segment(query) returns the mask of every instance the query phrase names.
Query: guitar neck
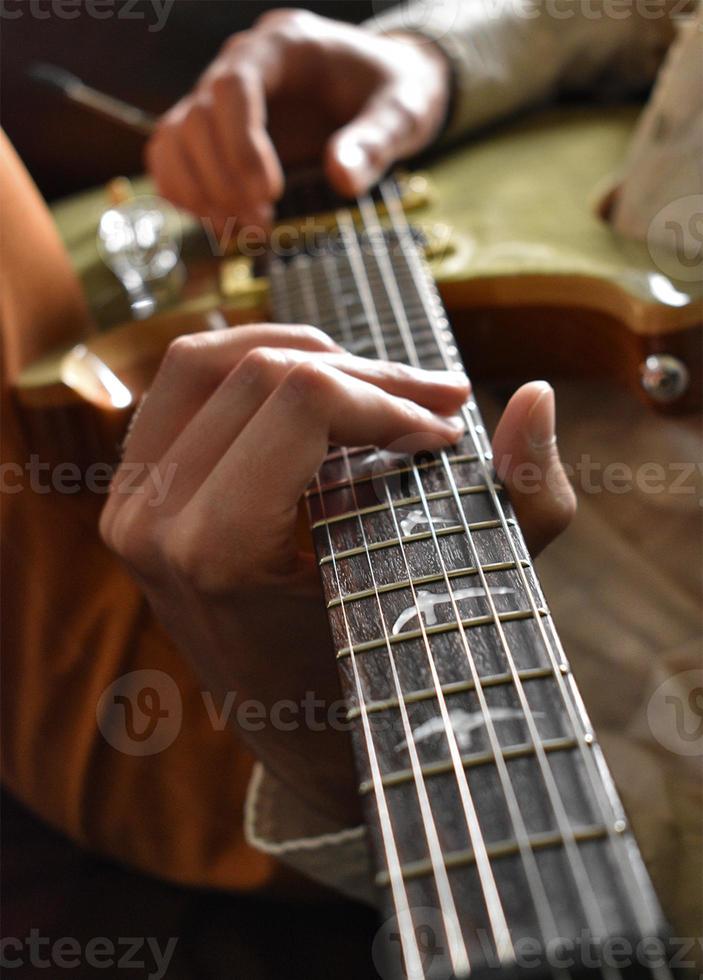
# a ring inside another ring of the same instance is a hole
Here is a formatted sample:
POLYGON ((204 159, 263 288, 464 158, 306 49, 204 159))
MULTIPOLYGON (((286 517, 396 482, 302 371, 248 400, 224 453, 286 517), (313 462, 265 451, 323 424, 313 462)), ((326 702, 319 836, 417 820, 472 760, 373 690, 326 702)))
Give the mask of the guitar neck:
MULTIPOLYGON (((529 977, 576 977, 594 955, 595 975, 619 979, 627 970, 605 966, 600 946, 610 936, 633 942, 662 933, 661 915, 557 635, 515 515, 493 472, 490 445, 473 396, 462 410, 467 429, 461 443, 430 455, 357 447, 332 451, 306 495, 336 656, 353 726, 355 754, 376 868, 376 882, 392 922, 388 952, 402 973, 413 978, 521 975, 523 960, 530 961, 529 977), (572 968, 551 966, 548 951, 572 943, 572 968)), ((337 211, 335 232, 319 236, 289 259, 272 258, 269 269, 275 319, 316 324, 355 354, 403 361, 426 368, 463 369, 442 305, 391 182, 381 185, 379 202, 362 197, 355 215, 346 207, 337 211)), ((670 977, 669 970, 638 962, 634 976, 670 977)))

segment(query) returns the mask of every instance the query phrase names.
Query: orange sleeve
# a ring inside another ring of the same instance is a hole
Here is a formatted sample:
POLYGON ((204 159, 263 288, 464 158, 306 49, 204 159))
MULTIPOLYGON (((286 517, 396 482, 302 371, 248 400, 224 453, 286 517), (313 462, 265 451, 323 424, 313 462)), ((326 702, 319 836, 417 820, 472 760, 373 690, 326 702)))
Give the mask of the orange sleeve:
POLYGON ((231 733, 214 724, 197 682, 156 623, 138 589, 99 538, 97 524, 107 481, 91 491, 85 487, 86 470, 81 471, 78 492, 65 492, 76 480, 57 479, 57 467, 72 460, 47 462, 25 437, 21 412, 12 394, 12 381, 26 364, 55 346, 78 340, 89 327, 83 295, 44 203, 4 135, 0 131, 0 325, 2 332, 2 598, 2 774, 7 788, 43 819, 86 847, 156 875, 184 883, 238 889, 258 888, 270 882, 273 860, 249 848, 243 837, 243 805, 252 762, 231 733))

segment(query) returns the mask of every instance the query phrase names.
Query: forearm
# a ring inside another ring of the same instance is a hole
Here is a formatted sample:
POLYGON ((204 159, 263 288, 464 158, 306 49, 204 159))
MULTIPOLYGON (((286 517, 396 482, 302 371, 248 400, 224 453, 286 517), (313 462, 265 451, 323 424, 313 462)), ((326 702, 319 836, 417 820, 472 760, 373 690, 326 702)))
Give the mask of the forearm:
POLYGON ((456 97, 446 136, 454 137, 551 97, 571 91, 591 91, 625 96, 651 85, 674 33, 674 16, 681 8, 667 0, 651 0, 649 6, 623 0, 472 0, 445 0, 443 4, 429 5, 422 3, 399 6, 371 20, 368 25, 373 31, 386 33, 415 32, 432 39, 447 54, 455 69, 456 97))

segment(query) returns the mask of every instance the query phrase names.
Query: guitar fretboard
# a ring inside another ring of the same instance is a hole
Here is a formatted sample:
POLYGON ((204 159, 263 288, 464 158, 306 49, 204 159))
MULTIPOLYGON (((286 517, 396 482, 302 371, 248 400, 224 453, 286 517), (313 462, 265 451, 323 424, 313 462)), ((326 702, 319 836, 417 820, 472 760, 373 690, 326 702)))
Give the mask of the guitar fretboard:
MULTIPOLYGON (((464 976, 518 960, 521 941, 535 941, 542 951, 557 937, 652 936, 661 929, 655 900, 570 671, 510 503, 493 476, 489 442, 473 397, 465 407, 466 434, 460 443, 441 452, 415 454, 368 447, 334 449, 306 495, 336 656, 354 730, 355 753, 377 867, 376 880, 398 920, 399 954, 407 974, 419 979, 435 976, 421 951, 428 910, 437 910, 431 929, 443 951, 445 976, 464 976)), ((437 293, 390 183, 381 192, 391 222, 382 230, 375 202, 362 198, 358 222, 346 208, 338 211, 336 234, 287 261, 273 258, 269 270, 276 319, 317 324, 352 352, 431 368, 460 369, 459 355, 437 293)), ((553 972, 545 960, 532 977, 581 975, 553 972)), ((627 973, 598 966, 595 974, 615 978, 627 973)))

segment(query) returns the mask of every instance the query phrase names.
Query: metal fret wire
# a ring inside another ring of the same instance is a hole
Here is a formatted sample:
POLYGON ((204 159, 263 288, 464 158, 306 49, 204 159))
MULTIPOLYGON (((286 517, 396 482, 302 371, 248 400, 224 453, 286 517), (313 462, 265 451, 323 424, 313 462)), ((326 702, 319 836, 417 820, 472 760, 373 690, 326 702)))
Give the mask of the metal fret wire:
MULTIPOLYGON (((446 459, 446 451, 440 452, 457 508, 462 518, 466 536, 508 665, 533 745, 540 770, 564 845, 570 866, 590 929, 595 927, 596 934, 606 935, 606 928, 602 915, 551 769, 503 627, 456 487, 453 473, 446 459)), ((504 793, 508 802, 528 881, 530 877, 526 863, 529 855, 532 862, 531 870, 539 883, 538 890, 543 893, 542 883, 506 766, 500 751, 500 745, 464 630, 459 630, 479 702, 504 793)), ((375 208, 370 198, 365 196, 359 204, 367 235, 376 235, 381 232, 375 208), (375 222, 375 227, 369 227, 369 218, 375 222)), ((446 586, 457 621, 462 619, 437 538, 432 537, 445 579, 446 586)), ((402 323, 406 317, 398 289, 389 282, 385 286, 392 306, 395 319, 402 323)), ((431 533, 435 532, 421 477, 415 467, 414 477, 431 533)), ((557 935, 557 929, 547 901, 547 906, 553 927, 552 936, 557 935)), ((611 974, 614 980, 621 975, 618 971, 611 974)), ((540 917, 540 907, 536 905, 537 912, 540 917)))
MULTIPOLYGON (((467 976, 470 972, 468 952, 465 945, 456 907, 444 862, 444 858, 417 751, 389 638, 388 630, 370 556, 367 549, 366 554, 387 647, 394 686, 396 690, 406 739, 426 838, 453 970, 458 976, 467 976)), ((315 292, 310 281, 310 264, 298 259, 293 264, 301 285, 307 316, 311 323, 318 322, 319 316, 316 306, 315 292), (303 269, 309 274, 307 282, 303 277, 303 269)), ((351 488, 355 507, 359 509, 356 490, 352 481, 351 488)), ((367 544, 363 522, 358 518, 363 542, 367 544)), ((350 477, 352 473, 347 456, 345 465, 350 477)))
MULTIPOLYGON (((579 738, 579 747, 592 785, 595 789, 612 849, 624 880, 629 881, 628 896, 642 936, 657 935, 657 915, 648 897, 652 893, 649 884, 636 874, 630 862, 626 843, 615 830, 615 821, 622 818, 622 812, 606 766, 601 756, 599 766, 583 740, 579 738), (635 903, 634 896, 641 897, 644 909, 635 903)), ((496 491, 491 471, 470 409, 464 406, 462 412, 480 458, 480 464, 511 549, 534 613, 546 652, 553 667, 558 688, 575 732, 579 730, 579 723, 586 731, 590 727, 586 712, 572 676, 568 676, 574 701, 567 694, 563 675, 560 669, 559 650, 555 650, 548 637, 542 618, 537 615, 537 604, 523 567, 500 500, 496 491)), ((383 182, 381 193, 394 229, 419 295, 423 299, 428 319, 447 369, 453 368, 436 321, 436 312, 427 301, 427 282, 397 190, 391 182, 383 182), (408 239, 412 247, 407 248, 408 239)), ((650 966, 653 976, 661 980, 671 980, 671 973, 667 966, 650 966)), ((534 590, 542 594, 533 571, 534 590)), ((454 483, 451 468, 447 467, 450 480, 454 483)))
MULTIPOLYGON (((592 752, 588 752, 582 740, 577 740, 592 784, 604 793, 605 807, 602 799, 598 800, 610 841, 625 877, 634 880, 641 895, 644 913, 632 903, 639 928, 643 935, 656 934, 657 916, 651 898, 651 889, 639 856, 635 853, 635 867, 630 864, 628 852, 632 850, 618 835, 610 821, 622 818, 621 806, 599 747, 594 744, 592 752)), ((426 315, 424 322, 429 322, 434 340, 434 348, 438 350, 446 368, 451 366, 447 347, 436 319, 437 311, 433 309, 432 298, 413 240, 410 259, 405 248, 405 240, 412 237, 401 204, 393 187, 395 198, 389 204, 387 187, 384 194, 389 212, 405 254, 408 268, 416 284, 426 315), (403 221, 398 222, 398 213, 403 221)), ((574 719, 581 721, 584 731, 589 729, 587 714, 572 675, 566 682, 557 668, 554 673, 572 725, 577 729, 574 719), (564 692, 567 682, 574 701, 564 692)), ((463 410, 477 449, 482 449, 477 433, 484 430, 476 425, 470 413, 476 406, 470 405, 463 410)), ((515 544, 506 526, 515 522, 506 518, 499 500, 494 500, 513 554, 517 555, 515 544)), ((553 651, 540 618, 536 618, 549 658, 558 668, 560 664, 553 651)), ((670 980, 671 975, 668 968, 652 967, 652 975, 663 980, 670 980)), ((518 567, 534 609, 534 597, 523 568, 518 567)), ((485 456, 490 457, 490 448, 481 459, 482 467, 487 470, 485 456)), ((382 346, 385 357, 389 349, 382 338, 382 346)), ((488 482, 495 499, 494 487, 490 478, 488 482)), ((540 594, 539 585, 535 578, 535 591, 540 594)), ((369 446, 354 452, 368 451, 369 446)), ((359 341, 353 341, 352 345, 357 348, 359 341)), ((325 264, 334 264, 326 257, 325 264)), ((353 337, 351 333, 343 338, 348 342, 348 336, 353 337)), ((347 455, 340 452, 334 456, 347 455)))
MULTIPOLYGON (((361 681, 355 656, 352 649, 351 660, 358 701, 361 708, 362 729, 368 755, 384 850, 388 864, 391 891, 398 921, 401 947, 408 975, 413 980, 426 980, 409 904, 406 885, 403 875, 386 796, 372 734, 363 696, 361 681)), ((330 531, 327 525, 328 544, 333 560, 333 568, 339 594, 343 594, 330 531)), ((285 289, 278 288, 277 292, 281 311, 286 319, 291 319, 285 289)), ((346 634, 351 648, 352 638, 345 607, 343 602, 341 606, 346 634)), ((275 264, 271 270, 271 285, 274 290, 279 272, 275 264)), ((322 512, 325 513, 325 503, 320 495, 322 512)))
MULTIPOLYGON (((334 303, 338 320, 340 320, 342 326, 349 321, 345 311, 339 307, 337 296, 339 295, 338 280, 338 268, 327 266, 325 272, 327 276, 329 293, 333 298, 334 303), (330 280, 332 275, 337 281, 333 284, 330 280)), ((396 684, 396 688, 399 692, 398 702, 398 706, 404 717, 407 717, 407 705, 405 699, 396 670, 392 655, 391 653, 392 667, 396 684)), ((384 614, 382 606, 380 602, 380 593, 382 590, 377 587, 373 570, 370 560, 370 555, 367 548, 367 558, 374 583, 374 589, 368 591, 375 591, 377 600, 379 607, 379 613, 384 626, 384 631, 387 630, 384 619, 384 614)), ((421 769, 419 766, 419 761, 411 731, 407 733, 409 754, 411 755, 413 773, 415 774, 416 766, 421 769)), ((439 679, 433 671, 434 689, 437 696, 441 696, 441 691, 439 685, 439 679)), ((412 582, 410 570, 406 563, 410 585, 412 589, 414 598, 416 599, 414 583, 412 582)), ((373 317, 369 315, 370 311, 366 308, 366 315, 369 322, 369 328, 372 325, 373 317)), ((431 655, 426 635, 424 639, 429 659, 431 660, 431 655)), ((445 728, 449 731, 452 729, 448 718, 444 718, 445 728)), ((365 542, 366 542, 365 528, 360 520, 360 529, 365 542)), ((480 831, 475 813, 474 813, 474 821, 480 841, 480 831)), ((425 797, 427 796, 424 784, 424 774, 420 773, 423 781, 422 791, 425 797)), ((383 474, 384 485, 388 495, 388 489, 386 480, 387 474, 383 474)), ((380 329, 378 331, 374 330, 377 335, 382 336, 380 325, 376 323, 380 329)), ((347 468, 350 478, 353 476, 347 462, 347 468)), ((398 534, 400 534, 394 513, 394 520, 398 534)), ((352 259, 348 250, 347 256, 351 265, 352 259)), ((451 894, 451 888, 447 879, 446 885, 451 894)), ((443 864, 443 855, 440 848, 440 858, 443 864)), ((431 806, 428 799, 427 804, 431 814, 431 806)), ((391 500, 390 507, 393 512, 393 505, 391 500)), ((355 282, 358 288, 358 283, 355 275, 355 282)), ((351 486, 354 487, 354 482, 352 478, 351 486)), ((354 260, 354 264, 358 267, 358 263, 354 260)), ((387 645, 390 653, 390 644, 387 645)), ((417 774, 414 779, 417 781, 417 774)), ((366 302, 363 306, 367 307, 366 302)))
MULTIPOLYGON (((466 532, 491 610, 492 615, 499 632, 511 670, 516 688, 521 696, 520 701, 528 726, 542 774, 571 866, 589 926, 595 934, 598 934, 591 924, 598 921, 601 934, 606 932, 598 904, 555 783, 528 703, 516 672, 514 662, 485 577, 458 495, 456 495, 456 502, 464 520, 466 532), (584 891, 590 892, 590 914, 584 899, 584 891), (573 844, 573 849, 569 851, 569 843, 573 844)), ((460 629, 459 633, 462 637, 473 678, 477 685, 477 692, 502 786, 509 808, 527 878, 531 888, 536 910, 546 939, 550 932, 545 932, 544 919, 545 903, 548 917, 552 920, 551 934, 556 935, 557 931, 546 896, 539 902, 533 890, 544 893, 542 884, 514 793, 500 750, 496 732, 488 711, 488 707, 472 659, 464 631, 460 629), (532 859, 532 875, 528 872, 527 862, 532 859), (536 875, 538 884, 534 884, 536 875)), ((408 337, 412 343, 412 335, 409 330, 401 298, 396 284, 388 280, 388 273, 392 273, 386 256, 374 247, 373 252, 382 275, 382 280, 392 307, 396 322, 406 343, 406 353, 411 363, 420 366, 416 353, 408 344, 408 337)), ((376 212, 370 198, 362 198, 359 203, 365 227, 371 242, 380 229, 376 220, 376 212), (369 218, 377 223, 371 228, 369 218)), ((441 564, 457 623, 461 623, 461 618, 437 539, 433 535, 435 547, 441 564)), ((362 292, 367 292, 372 304, 365 303, 366 313, 379 328, 372 333, 382 333, 382 328, 375 311, 370 284, 367 279, 367 287, 362 292)), ((416 469, 414 475, 430 530, 434 530, 422 482, 416 469)), ((390 494, 386 488, 404 560, 405 555, 390 494)), ((421 615, 419 619, 434 677, 435 673, 421 615)), ((455 495, 456 489, 451 468, 447 466, 449 478, 455 495)), ((620 972, 604 968, 614 980, 620 977, 620 972)), ((446 704, 442 695, 439 706, 445 719, 446 704)), ((357 267, 366 271, 363 263, 356 262, 357 267)), ((406 561, 406 567, 410 578, 410 571, 406 561)), ((450 721, 446 717, 445 726, 450 721)))
MULTIPOLYGON (((347 318, 345 317, 343 323, 339 324, 342 330, 342 336, 345 346, 348 344, 350 348, 354 344, 354 339, 351 327, 347 318)), ((325 254, 321 260, 324 272, 329 278, 331 269, 333 274, 335 266, 335 260, 331 255, 325 254)), ((347 450, 342 448, 341 452, 346 456, 347 450)))
MULTIPOLYGON (((490 712, 479 674, 472 656, 465 630, 461 629, 461 615, 434 526, 431 513, 417 465, 413 464, 412 469, 444 580, 451 603, 483 718, 503 793, 505 797, 521 859, 545 946, 559 934, 555 918, 530 843, 527 831, 490 712)), ((406 327, 400 331, 406 341, 408 359, 416 366, 420 366, 398 288, 391 285, 393 274, 387 255, 374 247, 373 250, 396 320, 406 327)), ((455 501, 464 520, 465 529, 471 544, 474 564, 491 607, 496 624, 502 633, 503 629, 495 608, 485 574, 471 536, 460 499, 456 496, 455 501)), ((360 199, 360 211, 367 234, 372 237, 381 233, 375 208, 369 196, 360 199)), ((419 611, 416 592, 402 539, 399 523, 390 492, 386 484, 386 491, 416 607, 419 611)), ((422 629, 433 679, 438 687, 439 681, 424 626, 422 614, 418 611, 418 619, 422 629)), ((367 316, 378 318, 374 304, 367 309, 367 316)), ((441 706, 443 716, 447 715, 446 702, 442 693, 441 706)), ((470 793, 463 765, 465 792, 470 793)), ((569 972, 558 971, 555 976, 570 976, 569 972)), ((523 712, 529 712, 529 705, 523 705, 523 712)), ((447 454, 442 452, 443 461, 447 454)))
MULTIPOLYGON (((370 289, 370 283, 366 274, 366 268, 358 250, 358 244, 352 218, 347 214, 342 213, 343 215, 340 226, 344 225, 347 239, 354 242, 356 250, 352 253, 348 251, 346 256, 354 272, 354 278, 355 284, 362 294, 367 292, 367 300, 364 304, 369 327, 376 338, 382 338, 383 336, 381 325, 378 319, 374 305, 373 296, 370 289), (367 279, 367 285, 365 290, 360 280, 361 274, 367 279)), ((555 936, 557 933, 557 928, 552 916, 548 901, 545 894, 541 903, 535 894, 535 889, 541 890, 544 895, 541 879, 538 870, 535 865, 533 869, 533 875, 530 874, 527 867, 525 869, 527 878, 533 893, 533 898, 535 902, 535 907, 541 920, 543 933, 545 940, 549 936, 555 936), (546 904, 547 910, 547 914, 551 921, 551 927, 544 927, 544 908, 546 904), (537 875, 538 886, 535 886, 535 875, 537 875)), ((507 772, 504 767, 501 776, 501 780, 506 798, 511 796, 516 806, 511 808, 513 822, 516 832, 516 838, 520 846, 520 852, 523 857, 523 862, 525 862, 525 852, 526 850, 524 841, 527 839, 526 829, 522 820, 512 788, 507 772), (523 835, 520 834, 519 825, 523 826, 523 835), (518 815, 516 820, 516 810, 518 815)), ((422 620, 420 616, 420 622, 434 681, 438 701, 444 709, 443 716, 448 741, 451 749, 451 743, 455 741, 450 722, 446 714, 446 705, 440 688, 427 638, 422 620)), ((484 695, 482 703, 482 712, 487 718, 487 727, 490 727, 492 736, 491 740, 493 752, 497 767, 500 769, 500 762, 505 768, 505 763, 500 752, 494 727, 487 712, 487 706, 484 695)), ((394 507, 386 483, 386 491, 389 498, 389 504, 390 508, 396 528, 398 538, 413 592, 415 598, 416 598, 414 585, 403 547, 394 507)), ((410 362, 421 366, 414 347, 409 347, 408 340, 412 343, 412 333, 406 330, 405 335, 406 341, 406 354, 410 362)), ((315 302, 315 292, 309 285, 301 281, 301 292, 309 310, 311 302, 315 302)), ((452 752, 454 762, 458 756, 461 774, 457 782, 460 788, 466 781, 466 775, 457 746, 456 758, 452 752)), ((451 586, 449 586, 449 592, 452 597, 452 602, 457 620, 460 625, 460 618, 457 606, 452 593, 451 586)), ((431 521, 429 521, 430 515, 424 495, 424 487, 420 487, 423 494, 423 505, 431 528, 432 526, 431 521)), ((385 633, 386 629, 382 607, 379 600, 379 612, 385 633)), ((386 352, 385 343, 382 342, 378 351, 379 356, 384 356, 386 352)), ((532 861, 534 863, 534 856, 529 846, 529 840, 527 846, 527 851, 532 861)), ((466 784, 466 791, 471 809, 473 809, 473 803, 470 798, 470 793, 466 784)), ((416 469, 415 473, 416 483, 420 484, 417 471, 416 469)), ((478 831, 478 838, 483 845, 479 826, 478 831)), ((361 533, 365 537, 363 526, 360 521, 361 533)), ((353 480, 350 480, 350 485, 355 496, 353 485, 353 480)), ((309 271, 310 265, 308 262, 304 267, 309 271)), ((492 877, 492 869, 490 869, 490 862, 488 862, 488 868, 492 877)), ((470 817, 467 821, 470 829, 471 822, 470 817)), ((314 322, 318 322, 318 317, 314 317, 314 322)), ((496 897, 499 903, 500 901, 496 890, 496 897)), ((467 656, 471 664, 470 657, 467 650, 467 656)), ((349 470, 350 479, 353 476, 350 470, 349 470)), ((446 569, 442 561, 443 568, 446 574, 446 569)), ((478 680, 477 674, 474 675, 475 680, 478 680)), ((435 537, 435 547, 437 547, 437 542, 435 537)), ((474 833, 471 839, 475 841, 474 833)), ((396 299, 400 300, 399 293, 396 299)), ((507 931, 507 922, 504 927, 507 931)), ((486 896, 486 903, 488 908, 488 902, 486 896)), ((495 889, 495 883, 493 880, 493 886, 495 889)), ((371 573, 373 577, 373 571, 371 568, 371 573)), ((388 644, 389 651, 390 653, 390 645, 388 644)), ((564 973, 559 974, 563 977, 564 973)), ((478 685, 480 688, 480 681, 478 685)))

